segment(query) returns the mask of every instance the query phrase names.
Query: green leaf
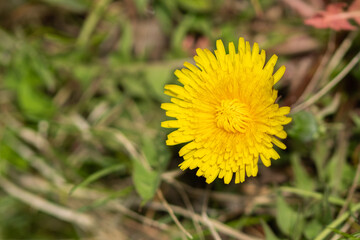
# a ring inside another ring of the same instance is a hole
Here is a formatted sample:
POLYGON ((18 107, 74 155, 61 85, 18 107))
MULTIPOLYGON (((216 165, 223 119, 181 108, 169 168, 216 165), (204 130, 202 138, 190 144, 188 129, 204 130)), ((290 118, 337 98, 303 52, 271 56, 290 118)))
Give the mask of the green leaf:
POLYGON ((84 187, 93 182, 105 176, 110 174, 110 173, 122 171, 126 168, 125 167, 123 164, 117 164, 112 166, 111 166, 96 172, 92 174, 88 177, 82 182, 81 183, 76 185, 70 190, 69 195, 70 195, 78 188, 84 187))
POLYGON ((333 228, 331 230, 336 233, 344 237, 345 238, 341 238, 338 240, 359 240, 360 234, 360 233, 349 234, 341 231, 337 229, 333 228))
POLYGON ((163 143, 163 139, 161 137, 157 137, 154 139, 144 136, 143 138, 142 145, 142 149, 145 156, 147 160, 152 167, 162 171, 166 168, 171 156, 171 153, 168 147, 163 143))
POLYGON ((78 83, 82 84, 79 86, 83 89, 86 89, 93 81, 96 75, 98 74, 99 70, 98 68, 91 65, 86 64, 82 65, 78 64, 73 61, 73 69, 71 70, 78 83))
POLYGON ((312 219, 312 220, 306 223, 304 231, 304 234, 307 239, 313 239, 322 231, 323 227, 321 223, 316 219, 312 219))
POLYGON ((151 91, 152 91, 159 101, 163 101, 167 100, 167 98, 163 92, 164 90, 164 85, 170 82, 173 70, 171 69, 167 66, 153 66, 155 67, 147 68, 145 71, 145 79, 151 91))
POLYGON ((0 172, 6 172, 6 171, 8 167, 8 163, 10 163, 12 164, 21 170, 27 170, 28 168, 28 162, 27 162, 22 158, 11 148, 5 144, 1 142, 0 147, 0 172))
POLYGON ((50 98, 31 87, 28 82, 23 82, 19 85, 18 90, 18 98, 19 104, 21 108, 28 117, 33 119, 46 118, 47 118, 51 117, 54 113, 54 106, 51 101, 50 98))
POLYGON ((147 7, 149 3, 149 0, 135 0, 135 4, 138 12, 141 14, 142 14, 146 13, 147 7))
POLYGON ((329 161, 324 169, 326 176, 327 181, 327 185, 332 188, 336 188, 341 191, 347 191, 351 184, 354 178, 355 174, 355 170, 352 166, 345 162, 342 167, 340 173, 340 170, 338 164, 338 154, 335 153, 330 159, 330 161, 329 161))
POLYGON ((292 237, 292 239, 300 239, 303 228, 304 222, 304 217, 300 213, 293 210, 286 202, 283 197, 279 194, 277 198, 276 221, 279 228, 283 233, 287 235, 292 237))
POLYGON ((158 153, 158 158, 159 168, 163 170, 165 170, 166 169, 169 162, 171 158, 171 152, 169 148, 162 142, 163 140, 162 138, 158 138, 157 145, 158 153))
POLYGON ((132 24, 127 20, 125 19, 120 22, 122 31, 121 35, 115 50, 109 55, 109 59, 110 65, 117 69, 120 64, 124 67, 124 64, 126 64, 125 68, 127 69, 126 65, 127 66, 131 66, 133 58, 133 43, 134 45, 133 32, 134 32, 132 24))
MULTIPOLYGON (((360 131, 360 115, 359 117, 356 113, 352 112, 351 111, 350 116, 352 120, 355 125, 355 126, 353 131, 359 133, 360 131)), ((360 73, 360 70, 359 71, 360 73)))
POLYGON ((178 52, 182 52, 182 42, 186 35, 192 27, 196 22, 196 17, 192 15, 186 15, 174 30, 172 39, 171 44, 173 49, 178 52))
POLYGON ((203 16, 191 15, 186 15, 178 25, 174 31, 172 39, 171 45, 175 52, 177 52, 180 56, 180 53, 183 53, 182 43, 186 36, 190 33, 197 32, 195 33, 200 33, 205 36, 209 38, 211 38, 212 34, 211 30, 208 30, 212 28, 211 22, 209 22, 207 18, 203 16))
POLYGON ((171 156, 169 149, 166 145, 161 142, 163 138, 157 137, 153 139, 147 136, 143 136, 142 141, 142 150, 147 162, 154 169, 147 169, 143 164, 136 160, 133 161, 134 165, 133 180, 137 191, 144 201, 152 199, 157 189, 160 182, 160 176, 162 172, 166 168, 171 156))
POLYGON ((294 154, 291 156, 291 160, 293 168, 295 180, 295 186, 298 188, 311 191, 314 189, 315 183, 313 179, 309 176, 305 169, 301 164, 300 162, 300 158, 298 154, 294 154))
POLYGON ((157 150, 152 139, 144 136, 143 138, 142 145, 142 149, 145 156, 148 161, 152 167, 157 167, 158 164, 157 159, 158 153, 157 155, 157 150))
POLYGON ((49 59, 48 59, 38 51, 37 51, 29 45, 25 45, 24 50, 30 64, 25 60, 24 64, 29 64, 30 69, 28 70, 33 71, 34 74, 44 86, 47 89, 51 91, 54 90, 56 83, 56 79, 51 65, 49 59))
POLYGON ((318 137, 319 127, 316 120, 314 115, 310 112, 304 111, 302 111, 292 115, 293 120, 292 121, 291 128, 287 131, 290 136, 303 142, 308 142, 317 138, 318 137))
POLYGON ((325 182, 325 172, 324 170, 325 164, 328 158, 328 156, 330 152, 330 146, 327 139, 319 139, 315 142, 314 146, 314 150, 310 153, 313 160, 314 160, 319 179, 320 179, 320 182, 323 183, 325 182))
POLYGON ((211 10, 214 9, 215 5, 215 1, 209 0, 177 0, 178 4, 184 8, 191 11, 202 12, 206 12, 211 10))
POLYGON ((279 240, 279 238, 275 235, 271 229, 266 223, 265 221, 261 221, 261 224, 265 233, 266 239, 267 240, 279 240))
POLYGON ((55 107, 50 96, 47 95, 44 90, 52 90, 55 86, 55 82, 52 70, 48 63, 33 49, 27 45, 23 45, 17 52, 15 52, 12 58, 11 63, 4 77, 5 86, 15 92, 17 103, 25 116, 31 119, 46 119, 51 117, 55 112, 55 107))
POLYGON ((122 198, 127 196, 133 191, 133 187, 131 186, 127 186, 129 187, 126 187, 113 193, 108 193, 106 197, 99 199, 95 200, 94 202, 89 205, 82 207, 78 210, 82 211, 89 211, 100 207, 104 205, 110 201, 115 199, 122 198))
POLYGON ((137 74, 129 74, 124 76, 121 82, 122 86, 123 84, 124 89, 130 96, 134 97, 145 98, 149 98, 149 91, 143 86, 146 84, 144 80, 137 74))
MULTIPOLYGON (((172 8, 171 8, 174 4, 175 1, 166 1, 163 3, 170 3, 170 7, 169 8, 165 5, 156 4, 154 7, 156 13, 155 16, 160 24, 161 26, 161 28, 165 33, 170 34, 172 31, 173 24, 172 23, 172 19, 173 15, 171 13, 172 8)), ((175 8, 177 7, 175 6, 174 6, 175 8)))
POLYGON ((133 175, 132 173, 133 180, 135 187, 136 190, 143 200, 145 202, 153 198, 160 182, 160 172, 155 171, 150 169, 148 169, 139 161, 134 159, 133 164, 134 168, 133 169, 133 175))
POLYGON ((340 182, 341 189, 345 191, 347 191, 350 187, 353 182, 353 181, 355 177, 356 172, 356 168, 352 165, 346 162, 345 162, 343 167, 343 171, 342 178, 340 182))
POLYGON ((42 0, 42 1, 54 6, 58 7, 75 12, 81 13, 86 11, 89 7, 89 1, 83 0, 42 0))
POLYGON ((133 43, 133 31, 131 23, 127 21, 125 21, 122 26, 123 28, 122 36, 121 37, 121 41, 119 41, 119 45, 120 57, 127 61, 131 59, 132 55, 133 43))
POLYGON ((14 136, 12 132, 8 131, 5 131, 0 142, 0 173, 6 172, 7 168, 8 168, 8 164, 10 164, 14 166, 20 170, 24 171, 28 170, 29 166, 29 162, 22 158, 19 154, 19 149, 15 149, 14 146, 18 146, 16 137, 14 136), (4 141, 6 138, 6 142, 4 141))

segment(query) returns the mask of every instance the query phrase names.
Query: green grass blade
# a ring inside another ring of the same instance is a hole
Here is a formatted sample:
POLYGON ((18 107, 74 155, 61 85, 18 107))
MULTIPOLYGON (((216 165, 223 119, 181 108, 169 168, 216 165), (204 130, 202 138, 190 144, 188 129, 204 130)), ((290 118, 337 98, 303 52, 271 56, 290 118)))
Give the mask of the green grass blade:
POLYGON ((100 178, 105 176, 111 173, 118 171, 124 170, 125 168, 126 167, 122 164, 117 164, 115 165, 114 165, 96 172, 92 174, 82 182, 81 183, 76 185, 70 190, 69 195, 71 195, 76 189, 80 187, 84 187, 100 178))

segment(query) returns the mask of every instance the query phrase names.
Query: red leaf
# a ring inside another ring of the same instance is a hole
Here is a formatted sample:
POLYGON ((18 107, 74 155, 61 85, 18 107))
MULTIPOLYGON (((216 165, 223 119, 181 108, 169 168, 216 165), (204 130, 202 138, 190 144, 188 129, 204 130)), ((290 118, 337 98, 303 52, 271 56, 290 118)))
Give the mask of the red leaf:
MULTIPOLYGON (((360 10, 360 0, 354 0, 354 1, 350 6, 348 9, 348 11, 353 12, 359 12, 360 10)), ((357 17, 354 17, 354 19, 360 26, 360 15, 359 13, 357 17)))
MULTIPOLYGON (((360 13, 358 16, 358 12, 354 11, 349 8, 347 12, 344 12, 343 9, 346 5, 346 3, 334 3, 327 6, 325 11, 320 11, 314 16, 310 18, 305 20, 305 24, 313 26, 313 27, 322 29, 326 28, 330 28, 334 30, 355 30, 356 28, 355 26, 351 25, 348 21, 349 18, 353 18, 357 21, 360 20, 360 13)), ((359 0, 355 0, 351 6, 354 10, 358 10, 359 0)))

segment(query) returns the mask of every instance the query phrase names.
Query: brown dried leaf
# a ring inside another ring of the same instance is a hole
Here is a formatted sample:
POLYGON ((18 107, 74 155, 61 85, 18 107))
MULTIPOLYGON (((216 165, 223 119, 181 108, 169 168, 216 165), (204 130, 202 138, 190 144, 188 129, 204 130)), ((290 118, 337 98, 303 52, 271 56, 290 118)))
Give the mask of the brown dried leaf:
POLYGON ((310 17, 316 14, 316 9, 311 5, 307 3, 300 0, 281 0, 287 5, 298 13, 303 17, 310 17))
POLYGON ((270 51, 280 55, 289 55, 302 54, 306 53, 313 52, 319 49, 320 45, 318 41, 314 38, 311 37, 304 33, 300 33, 292 36, 289 36, 285 41, 278 44, 269 49, 271 50, 270 51))

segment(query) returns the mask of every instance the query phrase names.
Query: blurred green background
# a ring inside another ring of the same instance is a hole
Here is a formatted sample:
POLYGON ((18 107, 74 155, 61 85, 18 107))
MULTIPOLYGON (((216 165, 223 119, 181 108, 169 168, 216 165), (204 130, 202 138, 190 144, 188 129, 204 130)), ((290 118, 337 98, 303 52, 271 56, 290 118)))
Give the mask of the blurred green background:
MULTIPOLYGON (((186 239, 186 231, 195 239, 357 239, 360 230, 359 215, 360 93, 360 67, 355 56, 360 50, 360 38, 358 30, 350 32, 319 29, 304 25, 300 9, 287 1, 265 0, 96 0, 2 0, 0 4, 0 239, 186 239), (168 130, 160 128, 160 122, 166 119, 160 104, 170 100, 163 93, 164 84, 177 82, 173 71, 182 67, 183 61, 192 61, 196 48, 207 48, 213 50, 216 39, 237 42, 240 36, 251 42, 257 42, 267 53, 267 60, 274 53, 279 56, 278 67, 285 65, 288 71, 277 86, 280 94, 279 104, 293 106, 293 121, 288 127, 287 150, 280 152, 281 157, 268 168, 260 166, 259 177, 247 179, 245 183, 224 185, 221 179, 209 185, 193 171, 182 171, 176 167, 181 161, 177 153, 180 147, 169 147, 164 144, 168 130), (339 74, 346 73, 334 88, 325 90, 339 74), (325 93, 311 102, 323 88, 325 93)), ((329 1, 304 1, 316 9, 324 8, 329 1)))

